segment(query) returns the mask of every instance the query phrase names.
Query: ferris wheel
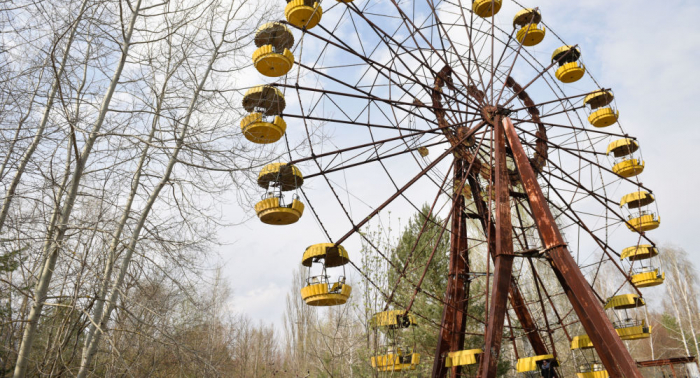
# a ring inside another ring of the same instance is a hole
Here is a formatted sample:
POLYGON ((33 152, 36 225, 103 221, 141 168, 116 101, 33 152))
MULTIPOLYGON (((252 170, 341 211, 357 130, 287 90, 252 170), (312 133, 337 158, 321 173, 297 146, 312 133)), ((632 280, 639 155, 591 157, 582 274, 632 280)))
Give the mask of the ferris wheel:
POLYGON ((639 181, 645 165, 640 148, 643 144, 623 129, 624 115, 617 109, 613 90, 597 82, 585 66, 586 46, 565 41, 549 27, 546 9, 508 0, 287 0, 283 20, 263 25, 256 34, 253 62, 261 83, 245 92, 242 105, 249 114, 241 121, 241 131, 251 143, 284 145, 287 159, 264 167, 257 178, 263 196, 254 208, 261 222, 276 226, 292 225, 303 216, 313 217, 327 240, 309 240, 310 247, 300 253, 302 265, 310 269, 301 297, 310 306, 344 305, 353 293, 345 269, 357 270, 380 293, 387 306, 371 322, 390 342, 370 360, 377 372, 394 374, 419 367, 422 358, 410 340, 411 330, 423 322, 439 335, 432 365, 432 377, 463 376, 495 377, 499 360, 509 359, 514 370, 525 377, 547 369, 556 377, 575 372, 579 378, 641 377, 624 341, 650 338, 651 330, 645 319, 643 288, 662 284, 665 277, 658 267, 658 250, 646 234, 661 225, 653 191, 639 181), (403 261, 395 262, 359 230, 401 208, 419 212, 425 202, 429 206, 414 244, 403 261), (446 293, 430 292, 421 286, 438 248, 416 247, 427 228, 437 229, 438 239, 450 239, 446 293), (390 285, 371 282, 342 244, 361 238, 396 271, 397 280, 390 285), (427 296, 444 306, 440 324, 432 324, 412 306, 417 296, 427 296), (305 152, 289 148, 289 138, 306 138, 305 152), (479 317, 469 312, 476 303, 485 309, 479 317), (407 277, 408 270, 421 272, 418 280, 407 277), (396 291, 408 288, 408 292, 399 301, 396 291))

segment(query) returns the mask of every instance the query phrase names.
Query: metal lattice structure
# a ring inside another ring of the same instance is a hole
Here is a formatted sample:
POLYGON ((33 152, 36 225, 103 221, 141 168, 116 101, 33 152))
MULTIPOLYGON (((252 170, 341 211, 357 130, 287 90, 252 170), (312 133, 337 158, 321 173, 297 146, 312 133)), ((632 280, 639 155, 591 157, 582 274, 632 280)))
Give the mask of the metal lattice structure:
MULTIPOLYGON (((377 315, 375 325, 396 331, 422 321, 439 335, 431 376, 495 376, 499 359, 510 359, 516 372, 533 375, 548 365, 553 376, 561 376, 565 365, 575 370, 579 377, 642 377, 623 341, 649 338, 651 329, 644 318, 642 288, 662 284, 664 276, 654 264, 658 252, 645 233, 660 226, 652 191, 638 180, 644 168, 637 140, 622 129, 612 90, 599 85, 585 68, 585 46, 567 44, 545 24, 546 10, 527 8, 515 1, 495 0, 329 1, 287 0, 285 20, 264 25, 256 36, 255 68, 268 79, 247 91, 242 104, 250 114, 240 124, 250 142, 287 146, 286 161, 269 165, 260 174, 258 184, 268 192, 254 208, 263 222, 275 225, 293 224, 310 211, 328 241, 310 246, 302 257, 304 267, 320 266, 321 274, 311 275, 301 297, 311 306, 343 305, 352 294, 343 269, 354 268, 385 298, 387 311, 377 315), (446 293, 433 293, 421 288, 437 249, 412 248, 405 261, 395 262, 359 230, 395 208, 419 209, 426 202, 430 204, 415 245, 429 226, 451 241, 446 293), (398 276, 391 286, 373 282, 354 262, 342 244, 353 238, 364 239, 398 276), (432 324, 411 306, 419 294, 443 305, 441 324, 432 324), (400 282, 412 286, 411 301, 398 304, 394 295, 400 282), (290 149, 290 140, 306 139, 307 150, 290 149), (485 309, 479 317, 469 312, 474 304, 485 309), (330 270, 343 270, 338 280, 329 280, 330 270), (427 256, 427 263, 414 267, 417 255, 427 256), (406 271, 420 271, 419 280, 408 279, 406 271)), ((415 368, 421 361, 412 347, 386 351, 371 360, 377 371, 394 373, 415 368)))

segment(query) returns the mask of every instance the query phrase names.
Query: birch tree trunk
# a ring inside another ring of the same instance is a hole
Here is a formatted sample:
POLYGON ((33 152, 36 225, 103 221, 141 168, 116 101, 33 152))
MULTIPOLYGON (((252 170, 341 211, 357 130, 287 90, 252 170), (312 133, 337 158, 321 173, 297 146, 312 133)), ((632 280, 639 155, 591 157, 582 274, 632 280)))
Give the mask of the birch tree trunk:
MULTIPOLYGON (((122 54, 99 110, 98 117, 87 139, 79 157, 76 157, 76 166, 71 179, 71 184, 66 197, 66 202, 61 209, 55 232, 49 231, 43 250, 46 259, 35 289, 34 301, 27 320, 27 325, 22 339, 13 378, 25 378, 29 356, 34 340, 48 290, 68 224, 78 192, 84 169, 109 109, 109 106, 127 59, 135 23, 139 15, 142 0, 137 0, 121 47, 122 54)), ((56 206, 61 206, 57 202, 56 206)))
POLYGON ((696 334, 694 322, 695 315, 691 309, 690 301, 691 295, 688 285, 688 281, 691 277, 690 272, 684 271, 682 276, 679 267, 679 263, 676 258, 673 262, 674 269, 676 273, 676 279, 680 290, 679 290, 690 328, 690 331, 693 342, 696 349, 696 355, 700 352, 700 348, 696 334))
POLYGON ((669 296, 671 300, 672 306, 673 307, 677 322, 678 322, 679 330, 681 334, 682 340, 686 353, 686 355, 690 356, 690 353, 684 330, 683 329, 683 324, 679 309, 678 308, 675 297, 672 293, 669 296))
MULTIPOLYGON (((84 378, 87 374, 94 355, 105 331, 112 312, 116 306, 120 290, 139 239, 142 230, 152 208, 159 196, 162 189, 168 184, 172 172, 178 160, 178 156, 184 144, 184 140, 187 135, 190 124, 191 118, 196 109, 200 94, 204 87, 216 61, 219 57, 219 52, 227 39, 228 28, 235 17, 234 3, 232 0, 220 39, 215 46, 206 68, 194 92, 182 123, 182 129, 177 137, 176 144, 162 178, 149 196, 130 238, 129 244, 126 248, 117 277, 110 290, 107 309, 99 320, 98 325, 83 353, 83 360, 77 378, 84 378)), ((238 4, 239 9, 243 6, 238 4)))
MULTIPOLYGON (((83 0, 80 9, 73 26, 70 30, 61 61, 55 76, 49 93, 44 111, 34 138, 22 157, 16 172, 6 192, 0 212, 0 232, 2 231, 13 197, 28 164, 41 141, 57 94, 61 84, 60 80, 63 75, 70 52, 73 43, 81 20, 88 4, 89 0, 83 0)), ((29 110, 26 116, 28 117, 31 110, 31 104, 29 110)))
POLYGON ((156 96, 156 104, 150 132, 144 145, 143 150, 133 176, 130 191, 120 219, 115 230, 112 235, 108 253, 108 258, 98 292, 92 318, 93 319, 88 329, 88 332, 83 343, 83 349, 81 367, 78 376, 81 377, 86 373, 90 360, 90 347, 96 328, 96 323, 100 321, 104 313, 104 305, 108 290, 110 285, 117 254, 117 250, 122 240, 122 233, 131 213, 132 206, 141 182, 142 172, 150 151, 150 146, 157 128, 160 119, 170 77, 173 75, 183 60, 179 60, 173 67, 169 67, 168 71, 168 75, 164 80, 159 93, 156 96))

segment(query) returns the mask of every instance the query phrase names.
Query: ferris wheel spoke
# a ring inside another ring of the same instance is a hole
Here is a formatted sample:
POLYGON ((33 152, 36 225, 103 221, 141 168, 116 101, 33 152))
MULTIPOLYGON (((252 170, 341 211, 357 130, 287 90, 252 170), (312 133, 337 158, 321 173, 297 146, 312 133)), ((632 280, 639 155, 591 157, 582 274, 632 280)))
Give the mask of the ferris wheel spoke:
MULTIPOLYGON (((515 28, 509 36, 505 44, 497 62, 495 66, 495 70, 501 67, 501 63, 502 63, 506 53, 510 47, 510 43, 514 40, 512 37, 515 32, 515 28)), ((516 64, 514 59, 513 63, 505 76, 508 77, 512 71, 512 67, 516 64)), ((486 88, 487 92, 493 84, 494 86, 494 82, 489 82, 489 84, 486 88)), ((499 99, 494 102, 496 105, 500 99, 500 94, 499 99)), ((520 49, 518 49, 516 54, 520 54, 520 49)), ((501 89, 502 94, 503 89, 501 89)))
MULTIPOLYGON (((616 173, 609 168, 600 164, 581 155, 575 153, 569 149, 560 148, 556 145, 554 145, 548 142, 548 144, 555 148, 559 149, 572 155, 593 165, 602 170, 613 174, 618 177, 619 177, 616 173)), ((620 177, 620 178, 641 188, 652 193, 651 189, 647 188, 641 183, 633 180, 629 178, 620 177)), ((522 132, 535 136, 535 135, 521 128, 515 127, 522 132)), ((587 153, 602 154, 590 151, 585 151, 587 153)), ((582 150, 578 152, 583 152, 582 150)))
MULTIPOLYGON (((460 202, 465 200, 461 194, 465 187, 467 180, 462 179, 454 194, 453 193, 452 207, 449 211, 447 216, 436 239, 433 249, 429 257, 424 270, 412 296, 412 298, 407 308, 407 312, 410 311, 416 296, 421 290, 421 286, 423 281, 437 250, 443 235, 447 227, 448 222, 452 219, 456 207, 460 202)), ((469 163, 466 172, 470 171, 476 160, 476 154, 469 163)), ((411 255, 419 243, 419 237, 413 245, 411 255)), ((455 168, 456 163, 454 160, 450 168, 455 168)), ((426 228, 427 217, 421 232, 426 228)), ((485 133, 479 143, 479 144, 483 143, 485 133)))
MULTIPOLYGON (((422 49, 417 50, 423 55, 423 59, 418 58, 400 42, 395 40, 393 36, 385 32, 379 27, 353 6, 351 4, 350 8, 353 9, 358 16, 363 18, 370 26, 380 38, 384 43, 386 47, 390 49, 402 64, 409 72, 413 72, 408 64, 405 63, 403 59, 400 58, 401 54, 397 54, 386 41, 385 39, 387 39, 394 43, 396 46, 402 49, 416 62, 420 63, 422 67, 429 70, 433 75, 437 74, 432 68, 425 63, 428 61, 422 53, 422 49)), ((387 70, 403 77, 407 77, 404 74, 397 72, 366 57, 361 57, 371 64, 379 67, 383 70, 387 70)), ((412 77, 413 81, 422 86, 429 93, 431 89, 427 86, 417 77, 412 77)), ((415 33, 411 33, 409 28, 406 26, 410 36, 416 44, 416 46, 420 46, 415 39, 415 33)), ((419 28, 414 26, 414 30, 422 36, 423 36, 419 28)), ((406 18, 402 12, 402 18, 404 22, 404 25, 406 25, 406 18)), ((377 69, 378 72, 382 73, 381 69, 377 69)), ((345 44, 343 41, 339 41, 339 43, 345 44)), ((431 51, 435 51, 435 49, 431 47, 431 51)), ((347 50, 352 50, 349 46, 347 50)), ((422 38, 429 43, 424 37, 422 38)))
MULTIPOLYGON (((382 129, 404 131, 413 133, 417 131, 416 129, 387 125, 382 125, 370 123, 362 123, 350 120, 344 120, 332 118, 327 118, 311 116, 303 116, 298 114, 286 113, 282 113, 283 117, 302 119, 300 118, 305 118, 309 120, 323 122, 336 123, 340 124, 356 126, 361 127, 369 127, 373 128, 382 129)), ((427 134, 440 134, 440 128, 421 130, 427 134)))
MULTIPOLYGON (((525 123, 542 124, 546 126, 554 127, 559 128, 590 133, 591 132, 602 135, 633 139, 637 139, 631 136, 622 134, 609 132, 597 129, 593 129, 573 126, 571 125, 565 125, 553 123, 543 122, 539 122, 529 119, 511 118, 516 126, 521 125, 525 123)), ((521 131, 523 129, 519 128, 521 131)))
MULTIPOLYGON (((434 52, 440 59, 444 65, 449 65, 449 63, 439 52, 433 45, 427 37, 422 33, 420 28, 417 28, 415 24, 410 20, 408 18, 400 7, 395 0, 391 0, 399 12, 407 29, 411 30, 408 25, 410 23, 413 28, 426 44, 430 47, 430 51, 434 52)), ((413 39, 416 46, 421 46, 415 38, 415 34, 412 33, 411 36, 413 39)), ((423 51, 421 48, 420 52, 423 57, 423 60, 428 61, 426 57, 423 55, 423 51)), ((459 80, 465 87, 469 86, 463 82, 460 75, 459 80)), ((438 73, 431 69, 432 73, 437 77, 438 73)), ((433 17, 437 17, 437 16, 433 9, 433 17)), ((451 88, 456 91, 456 88, 451 88)), ((465 93, 459 93, 463 95, 465 93)))
MULTIPOLYGON (((556 149, 568 152, 575 155, 578 157, 581 156, 575 153, 583 153, 595 155, 600 155, 607 156, 607 154, 602 152, 592 151, 584 149, 578 148, 569 148, 557 143, 551 142, 552 136, 545 141, 548 145, 556 149)), ((535 134, 520 127, 516 126, 518 130, 533 137, 534 141, 540 139, 535 134)), ((533 148, 533 143, 523 140, 523 144, 533 148)))
MULTIPOLYGON (((557 319, 557 323, 561 325, 561 328, 565 334, 570 344, 572 338, 566 329, 564 325, 564 320, 566 317, 562 318, 559 313, 555 304, 552 299, 552 295, 547 291, 546 286, 543 281, 534 264, 531 259, 528 259, 535 281, 535 284, 542 288, 548 300, 549 304, 553 311, 557 319)), ((543 313, 547 313, 543 305, 541 306, 543 313)), ((552 347, 554 348, 555 343, 552 342, 552 347)))
POLYGON ((540 78, 547 72, 555 65, 559 63, 562 59, 571 53, 578 45, 574 45, 573 48, 564 54, 563 54, 557 59, 552 61, 552 63, 548 65, 545 69, 540 72, 527 84, 521 88, 521 90, 516 93, 501 105, 505 107, 507 105, 515 99, 520 93, 524 91, 538 79, 540 78))
MULTIPOLYGON (((519 57, 520 57, 522 48, 523 48, 523 43, 518 43, 518 48, 515 53, 515 55, 506 75, 506 77, 510 77, 511 74, 519 57)), ((493 100, 493 104, 496 105, 498 104, 504 91, 506 87, 504 80, 504 84, 500 90, 498 96, 494 102, 493 100)), ((528 23, 528 31, 523 37, 523 41, 526 37, 530 30, 529 26, 532 25, 532 19, 529 25, 528 23)), ((489 83, 489 87, 496 84, 492 82, 489 83)), ((544 74, 545 71, 541 72, 540 75, 544 74)), ((511 32, 511 36, 509 39, 513 37, 511 32)), ((526 88, 523 88, 522 92, 526 88)), ((508 46, 506 44, 506 49, 508 46)), ((494 70, 495 73, 495 67, 494 70)), ((493 80, 493 75, 492 78, 493 80)))
MULTIPOLYGON (((450 30, 445 28, 445 23, 440 22, 438 14, 437 9, 432 0, 428 0, 433 14, 436 20, 436 24, 439 26, 438 31, 449 43, 450 47, 453 51, 463 69, 467 72, 467 83, 465 84, 461 79, 461 75, 457 75, 463 85, 468 86, 474 86, 471 76, 469 66, 465 64, 454 43, 450 37, 450 30), (442 28, 442 33, 439 32, 442 28)), ((451 30, 452 26, 451 24, 450 28, 451 30)), ((450 64, 446 62, 445 64, 450 64)), ((484 92, 488 89, 486 88, 484 92)), ((483 81, 482 86, 483 88, 483 81)))
MULTIPOLYGON (((539 279, 537 279, 539 276, 531 258, 528 258, 528 261, 535 277, 536 278, 536 282, 535 286, 537 294, 538 301, 541 309, 546 329, 546 333, 550 340, 551 351, 553 355, 557 355, 556 349, 556 345, 552 337, 553 332, 550 326, 549 320, 547 314, 546 307, 542 295, 543 290, 549 299, 549 297, 545 287, 539 279), (540 281, 538 285, 537 281, 540 281)), ((553 309, 556 314, 556 308, 553 307, 553 309)))
MULTIPOLYGON (((372 99, 376 96, 373 96, 369 93, 353 86, 338 79, 330 76, 322 72, 316 70, 310 67, 300 64, 303 67, 315 73, 328 79, 343 85, 347 87, 363 94, 367 97, 372 99)), ((434 120, 427 118, 420 113, 416 113, 409 109, 405 108, 405 105, 394 104, 393 106, 401 110, 417 117, 426 122, 433 124, 437 124, 434 120)), ((390 103, 392 103, 392 101, 385 100, 390 103)), ((410 106, 414 106, 412 102, 410 106)))
MULTIPOLYGON (((309 178, 320 176, 326 174, 344 170, 356 167, 370 163, 376 162, 401 155, 417 151, 420 147, 415 148, 407 149, 397 152, 372 158, 367 159, 356 163, 339 165, 335 167, 324 170, 322 169, 315 173, 310 174, 304 177, 309 178)), ((424 147, 431 147, 441 145, 449 142, 444 140, 430 144, 425 144, 424 147)))
MULTIPOLYGON (((387 311, 389 306, 400 283, 402 278, 405 274, 413 255, 422 236, 425 231, 437 204, 438 200, 443 193, 445 185, 449 176, 449 172, 455 164, 454 159, 453 161, 448 169, 448 173, 444 175, 444 178, 429 210, 427 215, 424 216, 424 220, 420 230, 416 237, 416 240, 411 250, 407 256, 404 266, 400 272, 392 289, 388 298, 384 311, 387 311)), ((440 241, 438 237, 436 243, 437 245, 440 241)))
MULTIPOLYGON (((558 320, 558 324, 562 324, 562 320, 544 284, 540 278, 531 257, 525 258, 529 264, 530 270, 535 278, 535 287, 537 288, 541 311, 546 314, 546 310, 539 287, 541 285, 547 299, 558 320)), ((521 212, 522 203, 523 199, 515 199, 521 206, 515 206, 517 217, 521 229, 525 229, 521 212)), ((545 317, 545 323, 547 326, 547 334, 550 338, 551 351, 556 354, 555 344, 552 339, 552 331, 549 326, 549 322, 545 317)), ((521 248, 524 250, 529 250, 530 248, 527 242, 527 237, 523 232, 523 242, 521 242, 521 248)), ((541 349, 534 348, 537 355, 547 354, 549 350, 540 346, 541 349)), ((530 344, 542 344, 541 335, 537 338, 540 340, 534 340, 530 336, 530 344)), ((537 332, 539 331, 533 323, 525 332, 537 332)), ((523 298, 519 291, 519 284, 515 284, 514 287, 519 292, 512 296, 523 298)), ((518 235, 517 231, 514 227, 513 234, 518 235)), ((564 330, 570 342, 571 338, 565 330, 564 330)), ((514 303, 511 305, 514 309, 518 304, 514 303)), ((528 305, 523 302, 523 306, 528 305)))
MULTIPOLYGON (((385 143, 407 139, 426 134, 440 132, 440 128, 436 128, 421 131, 417 131, 410 129, 408 129, 414 133, 399 135, 400 136, 370 142, 362 144, 330 151, 315 155, 292 160, 287 164, 296 164, 314 159, 333 155, 337 155, 358 149, 370 147, 377 145, 382 145, 385 143)), ((414 148, 410 151, 416 150, 414 148)))
MULTIPOLYGON (((340 244, 356 232, 373 217, 377 214, 390 203, 399 196, 407 189, 413 185, 421 176, 434 167, 447 156, 448 156, 460 145, 453 145, 423 169, 419 174, 414 177, 398 191, 356 225, 353 225, 353 229, 346 234, 337 241, 336 244, 340 244)), ((460 141, 463 142, 481 128, 485 124, 481 124, 476 126, 469 131, 460 141)))
MULTIPOLYGON (((535 103, 533 106, 538 107, 555 103, 560 103, 557 105, 564 106, 563 102, 587 96, 598 91, 598 90, 593 91, 575 95, 567 96, 562 98, 558 98, 554 100, 544 101, 539 103, 535 103)), ((529 106, 521 108, 513 109, 512 108, 511 112, 516 112, 526 110, 530 107, 529 106)), ((610 88, 601 89, 605 91, 610 91, 610 88)))
MULTIPOLYGON (((458 0, 459 3, 458 8, 459 8, 466 31, 468 37, 469 43, 468 61, 473 62, 479 79, 478 81, 481 85, 482 90, 485 96, 487 90, 484 84, 484 80, 483 76, 478 60, 478 56, 475 52, 474 48, 475 38, 473 38, 474 28, 473 29, 474 21, 474 16, 473 12, 470 12, 470 22, 467 22, 465 12, 466 8, 462 6, 462 0, 458 0)), ((467 70, 467 75, 471 81, 471 71, 467 70)))

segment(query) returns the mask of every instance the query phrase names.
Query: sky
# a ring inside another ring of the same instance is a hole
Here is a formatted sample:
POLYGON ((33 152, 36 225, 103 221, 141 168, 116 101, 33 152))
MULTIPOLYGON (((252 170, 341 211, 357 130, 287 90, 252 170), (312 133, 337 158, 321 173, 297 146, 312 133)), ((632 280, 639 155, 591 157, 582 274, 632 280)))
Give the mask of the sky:
MULTIPOLYGON (((648 235, 656 242, 675 244, 686 248, 696 266, 700 267, 700 256, 695 245, 699 223, 695 211, 700 208, 693 199, 700 182, 695 160, 700 140, 695 111, 698 101, 693 97, 699 93, 700 31, 695 25, 700 13, 700 2, 670 0, 663 3, 633 0, 604 1, 600 0, 573 1, 523 0, 519 4, 528 7, 539 7, 546 25, 552 28, 545 40, 551 37, 552 30, 569 44, 578 44, 582 49, 587 68, 601 85, 614 90, 621 123, 626 131, 638 138, 646 165, 645 171, 640 177, 645 186, 652 188, 656 197, 661 218, 661 227, 648 235)), ((218 251, 224 265, 224 271, 233 290, 232 309, 255 320, 280 326, 293 271, 300 266, 300 257, 307 245, 325 241, 316 221, 308 213, 296 224, 284 227, 275 227, 262 224, 254 216, 251 208, 240 208, 233 195, 224 201, 226 221, 237 225, 221 229, 219 236, 223 244, 218 251)), ((376 205, 395 188, 375 172, 358 178, 347 186, 350 192, 341 195, 356 196, 376 205)), ((323 183, 308 180, 304 187, 317 195, 314 201, 323 214, 325 205, 334 201, 328 190, 322 191, 323 183)), ((505 0, 506 5, 496 18, 505 27, 511 23, 514 6, 505 0)), ((391 224, 396 231, 410 213, 398 211, 382 224, 391 224)), ((342 235, 347 226, 329 216, 324 221, 335 235, 342 235)), ((532 49, 538 58, 551 53, 551 45, 543 44, 539 52, 537 46, 532 49)), ((359 206, 349 210, 359 214, 371 208, 359 206)), ((290 127, 288 133, 301 133, 303 129, 290 127)), ((398 177, 409 177, 400 175, 401 167, 397 165, 398 177)), ((324 7, 336 2, 325 0, 324 7)), ((355 0, 360 6, 367 0, 355 0)))

